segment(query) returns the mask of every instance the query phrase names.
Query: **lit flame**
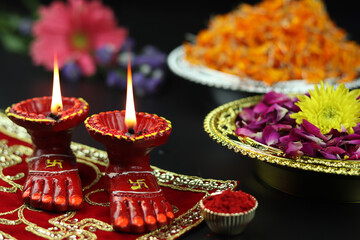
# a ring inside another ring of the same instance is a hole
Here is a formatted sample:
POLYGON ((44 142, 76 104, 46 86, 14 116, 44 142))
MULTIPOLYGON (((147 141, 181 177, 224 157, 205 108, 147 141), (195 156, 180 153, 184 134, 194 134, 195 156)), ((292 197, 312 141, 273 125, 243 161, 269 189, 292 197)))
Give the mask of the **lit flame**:
POLYGON ((54 54, 54 65, 53 84, 52 96, 51 109, 51 113, 55 115, 56 117, 59 113, 60 115, 63 108, 61 93, 59 75, 59 71, 58 67, 56 51, 54 54))
POLYGON ((130 57, 129 55, 127 70, 127 84, 126 103, 125 120, 125 124, 128 129, 134 129, 134 128, 136 124, 136 118, 134 102, 133 90, 132 79, 131 69, 130 62, 130 57))

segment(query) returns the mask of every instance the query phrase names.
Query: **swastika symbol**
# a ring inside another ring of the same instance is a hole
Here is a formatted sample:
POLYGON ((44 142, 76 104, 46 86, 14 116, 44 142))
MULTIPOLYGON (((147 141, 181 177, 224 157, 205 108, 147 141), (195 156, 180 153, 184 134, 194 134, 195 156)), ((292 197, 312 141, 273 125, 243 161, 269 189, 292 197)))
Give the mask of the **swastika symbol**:
POLYGON ((47 159, 47 164, 46 168, 51 167, 55 167, 57 165, 61 168, 63 168, 62 165, 63 160, 56 160, 56 159, 52 161, 50 160, 52 159, 47 159))
POLYGON ((135 181, 131 181, 133 180, 129 179, 130 184, 132 185, 131 188, 133 190, 137 190, 143 188, 141 187, 147 188, 148 188, 148 187, 145 182, 145 179, 138 179, 135 181))

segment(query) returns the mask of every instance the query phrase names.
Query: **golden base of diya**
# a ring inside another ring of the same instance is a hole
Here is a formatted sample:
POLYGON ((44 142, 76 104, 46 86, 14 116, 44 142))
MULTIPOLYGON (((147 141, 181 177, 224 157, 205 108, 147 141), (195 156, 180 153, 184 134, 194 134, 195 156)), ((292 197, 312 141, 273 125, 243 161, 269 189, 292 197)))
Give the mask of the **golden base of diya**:
POLYGON ((256 105, 264 96, 259 95, 238 100, 219 106, 208 114, 204 121, 204 127, 206 132, 215 140, 219 143, 229 148, 246 156, 257 159, 255 169, 257 174, 262 181, 274 188, 283 192, 296 196, 317 198, 322 200, 344 202, 360 202, 360 161, 348 160, 334 160, 304 156, 300 156, 294 159, 286 157, 282 151, 260 143, 247 137, 242 137, 235 134, 236 127, 235 120, 241 108, 252 106, 256 105))

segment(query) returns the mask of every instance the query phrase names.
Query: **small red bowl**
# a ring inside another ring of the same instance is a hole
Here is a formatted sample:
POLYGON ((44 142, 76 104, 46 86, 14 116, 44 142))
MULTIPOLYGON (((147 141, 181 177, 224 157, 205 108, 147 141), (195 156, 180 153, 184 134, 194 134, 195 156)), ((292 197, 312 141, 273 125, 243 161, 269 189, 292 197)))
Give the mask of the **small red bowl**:
POLYGON ((217 195, 223 192, 216 192, 208 196, 205 196, 200 202, 201 214, 210 229, 214 232, 218 234, 231 235, 236 235, 242 233, 246 227, 252 220, 255 216, 255 212, 258 206, 258 201, 251 194, 250 196, 255 202, 255 206, 246 211, 237 213, 227 213, 215 212, 205 207, 204 200, 211 196, 217 195))

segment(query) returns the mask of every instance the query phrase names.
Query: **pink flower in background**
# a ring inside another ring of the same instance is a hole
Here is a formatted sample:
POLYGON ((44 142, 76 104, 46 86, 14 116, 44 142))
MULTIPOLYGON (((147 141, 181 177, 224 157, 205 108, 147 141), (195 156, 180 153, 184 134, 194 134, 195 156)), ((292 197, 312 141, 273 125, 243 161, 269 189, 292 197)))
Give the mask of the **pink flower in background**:
POLYGON ((42 7, 39 12, 40 18, 34 25, 33 32, 35 39, 31 46, 30 53, 35 64, 44 66, 48 69, 52 71, 54 51, 56 50, 58 58, 58 63, 60 68, 67 62, 72 61, 78 64, 83 74, 88 76, 94 74, 96 70, 96 64, 93 55, 96 50, 102 47, 109 47, 116 51, 120 49, 126 39, 127 33, 126 29, 118 27, 112 10, 106 7, 99 1, 70 0, 66 3, 58 1, 54 2, 48 7, 42 7))

